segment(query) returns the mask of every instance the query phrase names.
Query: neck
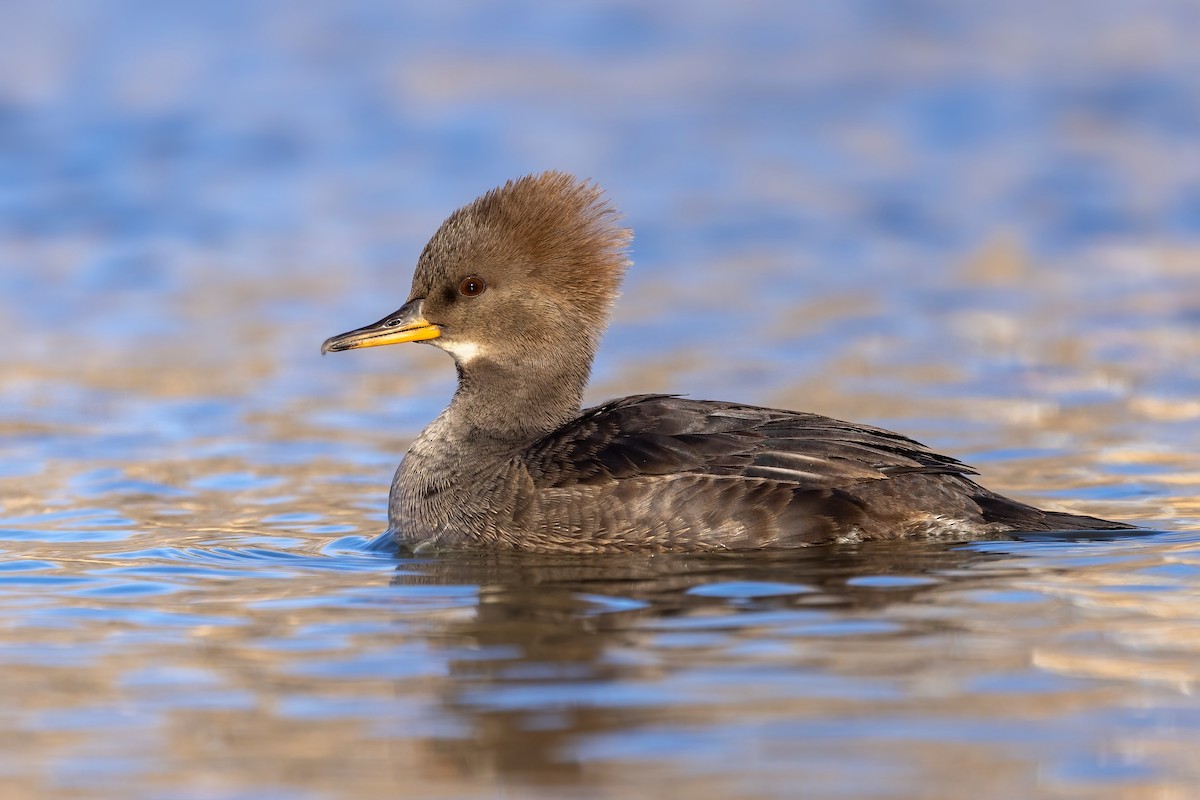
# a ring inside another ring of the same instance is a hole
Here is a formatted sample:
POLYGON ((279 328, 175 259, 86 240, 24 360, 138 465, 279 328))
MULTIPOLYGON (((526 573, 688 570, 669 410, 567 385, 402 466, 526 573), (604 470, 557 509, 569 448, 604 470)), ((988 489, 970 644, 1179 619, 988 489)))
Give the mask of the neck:
POLYGON ((540 438, 573 419, 579 412, 582 393, 590 371, 591 353, 584 359, 563 358, 561 363, 537 363, 508 368, 479 356, 459 361, 459 386, 449 406, 414 441, 395 475, 389 502, 389 520, 393 530, 404 531, 415 540, 436 540, 456 528, 451 523, 477 511, 477 498, 472 492, 494 480, 507 461, 540 438))
POLYGON ((507 366, 480 357, 458 365, 459 379, 458 388, 446 414, 456 427, 472 429, 474 433, 502 440, 532 441, 554 430, 577 416, 580 410, 582 395, 590 374, 591 354, 585 359, 564 358, 559 362, 544 362, 533 365, 507 366))

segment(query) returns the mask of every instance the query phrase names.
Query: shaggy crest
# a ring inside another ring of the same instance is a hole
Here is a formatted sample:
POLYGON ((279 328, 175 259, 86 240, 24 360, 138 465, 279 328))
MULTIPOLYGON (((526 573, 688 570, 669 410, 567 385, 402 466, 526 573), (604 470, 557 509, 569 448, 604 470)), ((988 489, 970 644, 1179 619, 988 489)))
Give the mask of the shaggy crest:
POLYGON ((431 271, 435 265, 474 263, 502 264, 522 276, 535 280, 540 291, 555 294, 576 305, 595 306, 597 311, 606 311, 614 298, 629 262, 625 251, 632 237, 631 231, 619 225, 620 216, 597 185, 562 172, 550 171, 509 181, 451 214, 428 244, 418 264, 418 273, 431 271))

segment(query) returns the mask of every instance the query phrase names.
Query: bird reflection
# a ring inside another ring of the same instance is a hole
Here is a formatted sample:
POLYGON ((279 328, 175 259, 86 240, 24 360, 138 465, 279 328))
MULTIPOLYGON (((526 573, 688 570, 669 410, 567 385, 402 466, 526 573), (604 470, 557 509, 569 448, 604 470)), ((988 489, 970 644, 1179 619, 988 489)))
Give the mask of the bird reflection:
MULTIPOLYGON (((506 553, 461 553, 428 559, 400 559, 395 585, 468 585, 480 587, 475 613, 435 623, 429 638, 445 644, 451 674, 439 689, 446 714, 465 724, 466 736, 428 741, 434 757, 456 772, 530 785, 568 785, 584 781, 589 766, 575 751, 592 737, 615 734, 660 722, 672 699, 652 695, 673 673, 695 665, 681 661, 679 649, 663 657, 663 635, 718 630, 723 640, 696 658, 719 658, 729 639, 761 637, 764 611, 795 622, 883 618, 891 607, 932 601, 941 591, 1000 579, 1016 571, 1010 554, 957 544, 907 541, 823 547, 774 554, 552 556, 506 553)), ((836 673, 837 665, 808 665, 808 669, 836 673)))

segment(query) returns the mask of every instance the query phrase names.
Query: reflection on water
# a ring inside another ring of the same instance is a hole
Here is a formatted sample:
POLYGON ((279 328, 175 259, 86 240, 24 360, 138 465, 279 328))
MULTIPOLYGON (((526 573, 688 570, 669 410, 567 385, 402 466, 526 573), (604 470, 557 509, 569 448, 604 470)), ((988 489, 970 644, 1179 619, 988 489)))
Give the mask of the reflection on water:
MULTIPOLYGON (((968 567, 997 559, 989 555, 922 545, 916 548, 876 547, 745 558, 661 556, 637 558, 542 558, 486 556, 401 564, 394 582, 396 586, 467 585, 479 587, 476 613, 435 626, 429 637, 445 647, 451 682, 439 700, 452 717, 463 721, 462 733, 435 751, 459 772, 471 772, 483 761, 489 770, 524 781, 582 783, 614 747, 622 760, 637 760, 639 751, 680 747, 672 738, 696 736, 752 714, 757 705, 828 700, 843 670, 863 671, 863 663, 822 650, 822 639, 856 638, 856 650, 877 639, 907 639, 942 626, 881 620, 879 612, 895 604, 910 605, 952 583, 984 578, 968 567)), ((842 690, 868 699, 876 692, 845 686, 842 690)))
POLYGON ((1199 776, 1192 755, 1200 739, 1200 639, 1200 552, 1195 535, 1163 533, 1085 542, 1050 538, 970 544, 890 543, 822 548, 779 556, 555 557, 475 554, 419 560, 368 552, 361 537, 325 538, 324 548, 197 545, 93 555, 86 565, 65 560, 10 560, 0 576, 8 725, 6 775, 29 792, 138 786, 149 796, 199 781, 197 796, 232 796, 244 790, 373 796, 402 791, 417 796, 490 794, 502 785, 553 798, 581 790, 645 797, 683 789, 705 796, 790 796, 800 775, 816 796, 920 795, 933 784, 950 796, 1013 797, 1039 792, 1121 797, 1144 792, 1177 796, 1199 776))
MULTIPOLYGON (((1068 680, 1079 672, 1053 650, 1070 651, 1080 630, 1062 631, 1062 643, 1044 641, 1072 611, 1050 591, 1035 587, 1045 561, 1003 553, 1023 547, 1009 543, 987 547, 882 544, 757 558, 655 556, 647 559, 556 559, 498 556, 401 563, 394 584, 403 587, 442 585, 479 587, 475 612, 430 623, 426 634, 444 656, 449 677, 438 690, 439 704, 462 727, 429 749, 428 757, 454 774, 494 774, 512 782, 556 785, 595 782, 634 791, 630 768, 654 764, 674 781, 703 783, 715 757, 753 768, 754 775, 730 790, 765 783, 784 795, 796 774, 829 774, 829 763, 855 763, 865 741, 877 752, 873 770, 885 786, 933 741, 956 754, 936 771, 938 784, 974 794, 973 777, 960 774, 960 757, 997 776, 994 796, 1009 796, 1031 778, 1030 769, 1061 758, 1063 771, 1099 768, 1075 763, 1080 742, 1034 732, 1047 704, 1060 708, 1069 726, 1115 700, 1112 688, 1068 680)), ((1134 655, 1110 656, 1105 677, 1153 682, 1134 655)), ((1167 624, 1183 630, 1196 623, 1195 608, 1167 624)), ((1200 673, 1192 666, 1173 688, 1192 687, 1200 673)), ((1198 600, 1193 587, 1174 599, 1178 606, 1198 600)), ((1170 758, 1182 758, 1186 749, 1167 742, 1170 758)), ((1146 646, 1178 651, 1166 637, 1146 646)), ((1050 550, 1071 550, 1072 542, 1042 544, 1050 550)), ((855 780, 847 783, 857 794, 873 784, 855 780)), ((1199 558, 1180 577, 1200 576, 1199 558)), ((1099 569, 1081 584, 1107 581, 1099 569)))
POLYGON ((414 6, 361 0, 287 5, 17 4, 0 27, 0 342, 0 795, 139 797, 982 797, 1192 798, 1200 778, 1194 754, 1200 742, 1200 161, 1200 52, 1193 3, 793 3, 414 6), (1111 538, 861 545, 770 556, 556 558, 472 555, 411 559, 369 543, 385 525, 386 487, 402 451, 452 391, 452 366, 428 347, 321 360, 325 336, 398 307, 419 249, 446 212, 506 178, 552 166, 599 179, 636 229, 635 266, 600 355, 591 399, 648 390, 802 408, 897 428, 980 467, 986 485, 1019 497, 1166 531, 1111 538))

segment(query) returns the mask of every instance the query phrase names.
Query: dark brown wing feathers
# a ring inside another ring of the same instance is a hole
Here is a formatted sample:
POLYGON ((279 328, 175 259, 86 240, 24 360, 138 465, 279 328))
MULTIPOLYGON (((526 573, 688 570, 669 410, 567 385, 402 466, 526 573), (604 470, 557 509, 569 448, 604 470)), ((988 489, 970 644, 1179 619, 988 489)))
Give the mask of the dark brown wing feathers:
MULTIPOLYGON (((607 531, 641 531, 640 522, 655 520, 659 532, 639 544, 672 548, 685 538, 693 548, 733 548, 817 543, 846 537, 889 538, 952 530, 965 536, 1008 530, 1086 529, 1128 527, 1095 518, 1048 512, 997 495, 969 480, 975 470, 900 434, 811 414, 660 395, 640 395, 621 399, 587 410, 571 423, 543 438, 525 453, 524 466, 532 485, 572 497, 559 509, 587 527, 607 531)), ((593 543, 598 548, 624 546, 618 539, 593 543)))
POLYGON ((708 401, 696 401, 668 395, 636 395, 586 410, 578 419, 541 440, 529 452, 527 465, 533 478, 543 486, 560 487, 645 476, 687 473, 779 481, 811 488, 831 488, 908 473, 975 474, 971 468, 951 458, 933 452, 911 439, 880 429, 847 423, 816 415, 708 401))

